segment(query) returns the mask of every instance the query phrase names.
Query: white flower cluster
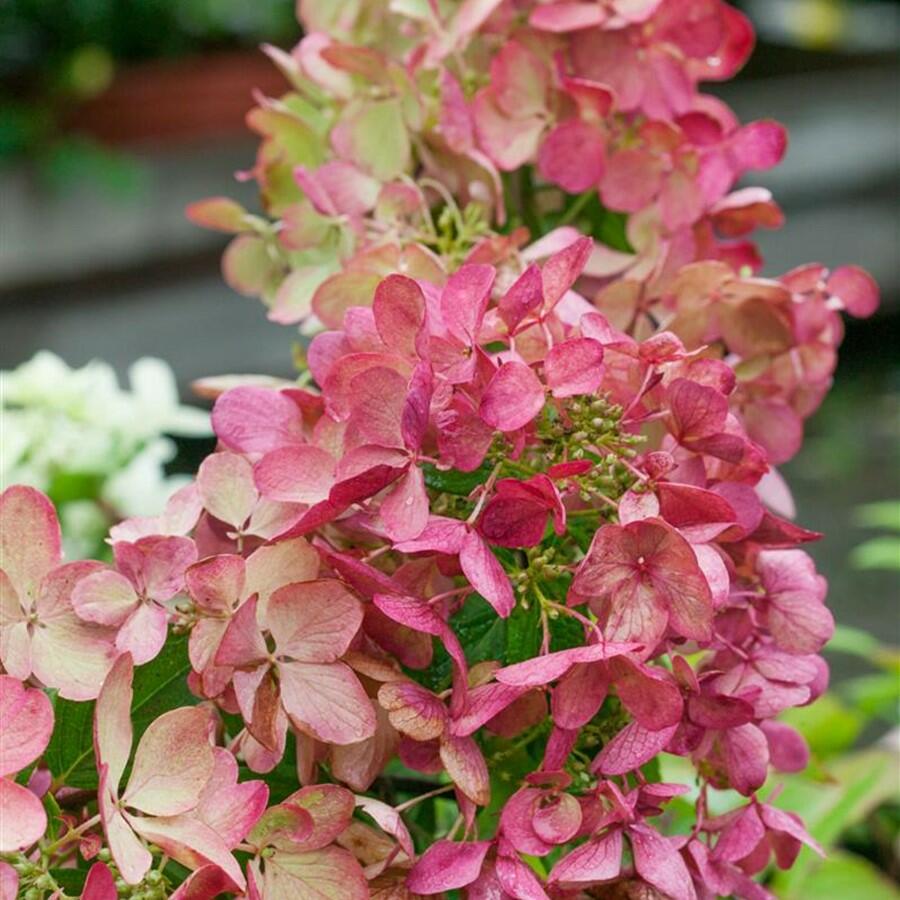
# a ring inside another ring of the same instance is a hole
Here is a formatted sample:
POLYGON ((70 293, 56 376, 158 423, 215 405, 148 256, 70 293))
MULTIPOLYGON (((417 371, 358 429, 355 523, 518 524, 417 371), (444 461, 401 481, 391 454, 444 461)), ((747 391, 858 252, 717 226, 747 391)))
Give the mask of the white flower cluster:
POLYGON ((207 412, 180 404, 174 375, 165 361, 142 357, 129 368, 129 389, 122 389, 111 365, 95 360, 80 368, 72 368, 56 355, 43 350, 16 369, 0 372, 0 490, 14 483, 31 485, 49 494, 59 506, 68 557, 73 559, 90 553, 115 518, 159 514, 171 494, 189 480, 186 476, 166 476, 163 466, 174 457, 176 446, 166 435, 199 437, 211 434, 207 412))

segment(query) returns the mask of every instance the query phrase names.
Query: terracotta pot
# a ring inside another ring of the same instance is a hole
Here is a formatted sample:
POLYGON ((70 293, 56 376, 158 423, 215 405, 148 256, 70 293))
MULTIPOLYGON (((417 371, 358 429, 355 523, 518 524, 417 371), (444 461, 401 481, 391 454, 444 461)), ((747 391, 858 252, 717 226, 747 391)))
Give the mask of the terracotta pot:
POLYGON ((287 91, 286 81, 260 50, 244 50, 169 60, 157 60, 122 69, 106 91, 74 110, 67 124, 71 130, 87 134, 111 145, 129 145, 161 142, 170 143, 246 133, 245 114, 254 105, 253 92, 258 89, 265 94, 277 96, 287 91))

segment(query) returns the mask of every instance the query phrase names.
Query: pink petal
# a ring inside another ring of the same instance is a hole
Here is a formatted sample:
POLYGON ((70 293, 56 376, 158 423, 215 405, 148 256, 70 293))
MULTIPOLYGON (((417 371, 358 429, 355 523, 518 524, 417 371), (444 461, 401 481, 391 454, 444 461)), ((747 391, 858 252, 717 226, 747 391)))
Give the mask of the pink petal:
POLYGON ((428 741, 439 737, 444 732, 447 721, 447 713, 443 702, 428 690, 413 682, 397 681, 382 685, 378 693, 379 704, 388 712, 390 722, 399 732, 418 741, 428 741))
POLYGON ((269 453, 254 468, 255 483, 260 493, 269 499, 312 504, 326 499, 335 478, 335 461, 331 454, 313 445, 296 445, 280 448, 269 453))
POLYGON ((550 653, 499 669, 494 674, 496 680, 506 684, 530 687, 544 686, 561 677, 576 664, 594 662, 607 659, 627 652, 637 646, 630 643, 603 642, 550 653))
POLYGON ((445 769, 457 788, 476 805, 485 806, 490 802, 490 782, 486 763, 478 746, 472 737, 459 737, 452 735, 445 735, 440 744, 440 757, 445 769))
POLYGON ((584 2, 558 2, 535 8, 530 14, 529 23, 532 27, 540 31, 547 31, 555 33, 562 33, 600 26, 606 19, 605 11, 598 3, 584 2))
POLYGON ((547 384, 554 396, 562 398, 582 394, 593 394, 601 383, 603 372, 601 365, 603 358, 603 347, 599 342, 589 338, 576 338, 554 345, 546 357, 544 363, 547 384))
MULTIPOLYGON (((170 900, 207 900, 211 897, 216 897, 224 893, 234 893, 238 887, 224 871, 215 865, 205 865, 193 872, 170 896, 170 900)), ((113 900, 118 895, 114 894, 108 900, 113 900)))
POLYGON ((495 865, 496 874, 501 887, 508 895, 525 900, 548 900, 548 897, 534 871, 515 854, 509 856, 500 854, 497 859, 495 865))
POLYGON ((47 817, 39 798, 26 788, 5 777, 0 779, 0 853, 11 853, 28 848, 42 836, 47 826, 47 817))
POLYGON ((138 598, 130 581, 122 575, 112 570, 103 570, 89 575, 79 581, 75 586, 72 593, 72 606, 79 617, 86 621, 105 625, 116 626, 121 625, 139 602, 138 598))
POLYGON ((582 820, 582 809, 577 799, 571 794, 561 793, 550 802, 538 806, 534 813, 533 824, 535 833, 543 840, 549 844, 556 845, 565 843, 572 839, 581 826, 582 820))
POLYGON ((136 543, 118 542, 113 545, 113 553, 117 569, 130 580, 138 592, 161 603, 167 601, 184 589, 184 571, 197 560, 197 550, 193 541, 184 537, 152 536, 139 539, 136 543))
POLYGON ((557 727, 568 730, 580 729, 597 714, 607 695, 609 682, 602 668, 587 663, 574 665, 560 680, 552 694, 551 708, 553 721, 557 727))
POLYGON ((807 833, 798 817, 792 813, 764 803, 760 808, 763 823, 770 829, 781 832, 808 846, 821 857, 826 856, 823 848, 807 833))
POLYGON ((696 894, 691 877, 685 863, 672 842, 647 825, 636 825, 629 829, 629 838, 633 849, 635 867, 639 876, 672 900, 696 900, 696 894))
POLYGON ((472 104, 474 123, 479 145, 498 168, 504 171, 512 171, 532 160, 537 153, 540 137, 545 127, 544 118, 538 115, 515 118, 508 117, 498 106, 489 87, 483 89, 476 94, 472 104))
POLYGON ((224 554, 216 556, 209 557, 190 567, 185 574, 186 587, 195 605, 206 612, 213 614, 229 614, 242 598, 245 584, 246 566, 243 558, 237 555, 224 554))
POLYGON ((572 118, 555 126, 543 140, 538 157, 538 170, 544 179, 563 188, 566 192, 574 194, 581 193, 598 184, 604 172, 606 159, 603 135, 596 128, 577 118, 572 118))
POLYGON ((514 793, 503 806, 500 819, 500 828, 504 837, 518 852, 535 856, 546 856, 553 848, 553 844, 546 841, 537 834, 533 826, 534 817, 544 797, 544 792, 534 787, 523 787, 514 793))
POLYGON ((502 496, 495 494, 487 504, 479 522, 480 530, 492 545, 515 548, 536 546, 543 539, 549 512, 545 505, 530 498, 523 498, 512 496, 502 496))
POLYGON ((174 816, 170 817, 129 817, 133 828, 148 841, 158 846, 167 854, 191 867, 200 868, 206 863, 213 863, 224 871, 239 889, 243 889, 246 883, 241 867, 217 834, 205 824, 190 816, 174 816))
POLYGON ((491 380, 482 398, 480 409, 481 418, 488 424, 501 431, 514 431, 525 426, 537 416, 544 404, 544 389, 539 379, 529 367, 519 362, 509 362, 503 364, 491 380))
POLYGON ((461 714, 452 721, 451 731, 454 735, 465 736, 472 734, 504 710, 527 691, 527 687, 497 683, 489 683, 472 689, 467 692, 465 705, 461 714))
POLYGON ((750 854, 765 837, 765 829, 755 806, 749 804, 735 817, 731 819, 730 823, 722 833, 713 852, 713 858, 727 862, 735 862, 744 858, 750 854))
POLYGON ((353 672, 345 665, 339 662, 328 664, 311 664, 300 662, 285 662, 277 665, 281 681, 281 697, 285 710, 292 719, 320 741, 338 744, 350 744, 367 739, 374 734, 376 722, 372 704, 353 672))
POLYGON ((458 520, 437 516, 432 516, 423 532, 415 540, 398 543, 394 548, 403 553, 413 553, 425 551, 440 552, 450 554, 458 554, 461 550, 467 531, 466 524, 458 520))
POLYGON ((268 656, 268 650, 257 622, 257 599, 252 597, 242 604, 229 622, 214 661, 216 665, 243 667, 264 661, 268 656))
POLYGON ((841 301, 844 307, 851 315, 862 318, 870 317, 877 310, 880 300, 878 285, 869 273, 857 266, 843 266, 832 272, 827 282, 827 290, 841 301))
POLYGON ((494 267, 482 264, 466 264, 451 275, 441 294, 440 305, 442 318, 449 333, 465 346, 472 346, 476 343, 495 278, 494 267))
MULTIPOLYGON (((34 673, 44 685, 57 689, 63 698, 81 701, 95 698, 116 655, 111 632, 84 622, 77 617, 71 609, 63 607, 54 615, 45 617, 45 627, 37 629, 32 636, 32 664, 34 673)), ((85 563, 73 563, 55 570, 48 581, 69 567, 81 566, 85 563)))
POLYGON ((600 188, 603 204, 612 209, 627 212, 637 212, 653 201, 661 189, 663 170, 662 161, 648 152, 640 149, 629 149, 613 154, 607 161, 606 168, 600 188))
POLYGON ((270 594, 280 586, 291 583, 310 581, 316 579, 319 569, 319 555, 302 537, 262 545, 246 559, 246 579, 245 596, 256 594, 258 598, 260 617, 264 617, 270 594))
POLYGON ((491 62, 490 81, 498 106, 506 115, 517 118, 521 118, 542 113, 545 107, 548 73, 541 59, 523 44, 513 41, 507 41, 502 45, 500 50, 491 62))
POLYGON ((196 814, 220 836, 228 847, 232 848, 245 838, 265 810, 269 793, 268 785, 256 779, 237 784, 238 766, 233 754, 221 748, 213 747, 215 767, 204 788, 196 814))
POLYGON ((374 366, 356 376, 351 383, 352 398, 351 402, 352 410, 349 427, 361 436, 360 443, 366 443, 385 448, 404 448, 401 425, 408 381, 406 377, 393 369, 381 366, 374 366))
POLYGON ((619 876, 621 869, 622 845, 622 833, 618 830, 613 830, 602 837, 592 839, 562 858, 554 867, 549 878, 550 884, 575 885, 611 881, 619 876))
POLYGON ((722 733, 721 740, 730 783, 733 788, 748 797, 764 783, 768 773, 769 751, 765 735, 756 725, 749 723, 728 730, 722 733))
POLYGON ((294 849, 301 850, 317 849, 336 840, 350 825, 355 804, 354 796, 346 789, 336 785, 323 784, 304 787, 287 797, 284 803, 290 807, 304 810, 311 818, 313 825, 311 836, 296 844, 294 849))
POLYGON ((592 765, 592 770, 607 775, 621 775, 638 769, 662 751, 675 733, 678 726, 674 725, 658 730, 649 730, 636 721, 626 726, 604 747, 592 765))
POLYGON ((14 587, 23 605, 27 610, 37 593, 39 585, 45 574, 61 562, 62 556, 60 528, 54 507, 48 498, 38 490, 21 485, 15 485, 0 493, 0 567, 14 587))
POLYGON ((198 803, 203 790, 213 772, 215 761, 209 741, 210 716, 208 711, 199 707, 184 707, 166 712, 151 723, 140 739, 135 754, 133 768, 122 798, 129 806, 153 816, 174 816, 194 808, 198 803))
POLYGON ((305 853, 291 853, 279 850, 265 860, 262 896, 266 898, 307 898, 319 897, 345 900, 368 900, 370 894, 365 876, 357 861, 349 852, 333 846, 305 853))
POLYGON ((763 120, 750 123, 739 130, 733 139, 731 148, 739 175, 748 170, 763 170, 771 168, 781 162, 787 148, 787 134, 783 126, 771 120, 763 120))
MULTIPOLYGON (((0 900, 15 900, 18 896, 19 877, 18 873, 13 866, 5 862, 0 862, 0 900)), ((115 898, 98 897, 93 900, 115 900, 115 898)))
POLYGON ((464 574, 473 588, 492 606, 499 616, 505 618, 510 614, 515 604, 515 599, 511 585, 501 565, 488 546, 475 531, 471 531, 464 537, 459 556, 459 562, 464 574))
POLYGON ((107 675, 97 699, 94 714, 93 743, 98 764, 105 767, 105 778, 114 796, 118 797, 119 783, 131 753, 133 734, 131 719, 133 664, 130 654, 124 653, 117 659, 107 675))
POLYGON ((421 894, 433 894, 464 887, 477 879, 491 843, 490 841, 456 843, 446 840, 439 840, 430 846, 411 869, 406 880, 406 886, 409 891, 421 894))
POLYGON ((364 797, 358 797, 356 801, 357 808, 361 809, 375 820, 382 831, 395 837, 400 847, 411 860, 415 857, 415 852, 410 834, 399 813, 391 806, 374 798, 364 797))
POLYGON ((540 269, 532 262, 500 299, 497 304, 501 316, 509 328, 513 329, 530 313, 541 307, 543 300, 543 289, 540 269))
POLYGON ((425 322, 425 299, 421 289, 414 280, 405 276, 395 274, 389 276, 380 282, 374 296, 373 307, 376 327, 381 338, 388 347, 396 352, 412 356, 416 353, 418 344, 425 322))
POLYGON ((683 704, 680 688, 665 670, 633 662, 629 657, 621 656, 610 661, 610 677, 623 704, 636 720, 647 728, 658 729, 678 724, 682 718, 683 704))
POLYGON ((412 540, 420 536, 428 523, 429 513, 429 501, 425 486, 424 474, 418 466, 412 464, 406 474, 391 490, 382 502, 380 512, 387 536, 391 541, 400 542, 412 540))
POLYGON ((311 663, 332 663, 341 657, 348 649, 362 622, 363 614, 360 602, 337 579, 323 579, 318 581, 290 584, 278 589, 271 595, 266 612, 266 625, 274 638, 278 655, 311 663))
POLYGON ((165 643, 168 631, 168 612, 158 604, 141 603, 123 624, 116 637, 116 646, 119 651, 130 653, 136 665, 142 665, 156 657, 165 643))
POLYGON ((7 675, 0 675, 0 775, 14 775, 27 766, 41 755, 49 742, 54 722, 53 710, 48 697, 40 690, 26 687, 18 680, 7 675))
POLYGON ((232 453, 213 453, 202 462, 197 475, 197 482, 204 505, 211 515, 236 529, 241 529, 253 511, 259 497, 254 480, 253 466, 243 457, 232 453))
POLYGON ((118 892, 110 869, 103 862, 97 862, 92 865, 88 873, 80 900, 117 900, 118 892))
POLYGON ((110 786, 107 781, 107 767, 103 764, 100 769, 100 781, 98 793, 99 807, 107 842, 114 862, 124 880, 129 884, 138 884, 152 865, 153 857, 137 836, 115 803, 115 798, 110 793, 110 786))
POLYGON ((253 387, 237 387, 222 394, 217 400, 212 412, 212 424, 218 438, 229 449, 243 453, 265 453, 282 446, 303 443, 302 422, 299 410, 289 398, 276 390, 253 387))
POLYGON ((581 236, 564 248, 554 253, 545 263, 542 270, 542 275, 545 309, 551 309, 562 299, 585 269, 594 246, 591 238, 581 236))
POLYGON ((793 728, 785 723, 774 721, 761 722, 760 727, 767 739, 771 764, 778 772, 802 772, 810 762, 810 749, 802 735, 793 728))

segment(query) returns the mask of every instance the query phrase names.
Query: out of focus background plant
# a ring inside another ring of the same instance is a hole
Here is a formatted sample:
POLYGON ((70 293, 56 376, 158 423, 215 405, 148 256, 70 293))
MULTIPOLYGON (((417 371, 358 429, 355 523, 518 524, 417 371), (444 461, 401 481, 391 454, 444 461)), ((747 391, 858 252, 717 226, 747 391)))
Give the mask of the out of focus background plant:
POLYGON ((111 525, 123 517, 160 514, 172 493, 188 481, 188 477, 167 472, 178 451, 173 438, 192 439, 211 434, 207 412, 180 404, 174 375, 168 365, 159 359, 142 358, 129 367, 129 388, 121 388, 115 371, 108 364, 95 360, 80 368, 72 368, 51 352, 41 352, 14 370, 0 372, 0 431, 3 447, 0 456, 0 491, 13 484, 29 484, 49 494, 59 510, 68 559, 87 557, 103 552, 103 540, 111 525))

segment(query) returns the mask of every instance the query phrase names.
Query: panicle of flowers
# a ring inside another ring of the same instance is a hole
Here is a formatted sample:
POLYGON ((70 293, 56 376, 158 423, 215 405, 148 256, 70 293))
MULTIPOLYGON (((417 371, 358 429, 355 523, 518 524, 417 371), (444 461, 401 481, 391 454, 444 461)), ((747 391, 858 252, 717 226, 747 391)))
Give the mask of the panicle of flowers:
POLYGON ((110 530, 112 563, 63 563, 53 505, 34 488, 10 487, 0 499, 2 553, 3 803, 22 812, 3 836, 1 877, 34 889, 53 888, 53 866, 97 857, 82 896, 106 900, 109 886, 165 896, 169 858, 192 872, 172 897, 423 896, 464 889, 469 897, 564 898, 605 886, 675 899, 772 896, 755 877, 771 863, 788 868, 804 843, 818 850, 797 817, 760 792, 771 772, 800 772, 810 755, 802 736, 777 717, 815 700, 828 685, 822 649, 834 630, 823 579, 802 546, 820 536, 795 523, 790 490, 775 468, 798 452, 805 420, 827 392, 842 334, 840 313, 871 315, 878 289, 862 269, 807 266, 775 279, 758 277, 751 245, 720 242, 781 219, 765 191, 732 188, 746 170, 775 164, 784 135, 770 122, 740 127, 722 105, 696 92, 701 81, 731 76, 753 44, 747 20, 721 0, 601 0, 581 3, 474 0, 459 3, 338 4, 301 2, 307 35, 291 55, 270 51, 293 85, 285 99, 260 101, 249 122, 264 138, 254 170, 271 222, 218 198, 193 207, 194 218, 237 234, 224 263, 232 285, 263 297, 276 321, 317 324, 296 383, 237 376, 204 382, 218 446, 159 516, 127 519, 110 530), (12 778, 44 753, 54 716, 38 686, 59 692, 58 704, 95 699, 92 790, 74 790, 49 751, 25 787, 12 778), (193 700, 141 724, 135 751, 135 678, 184 640, 193 700), (525 166, 551 187, 547 233, 497 230, 505 219, 533 219, 540 193, 525 166), (604 246, 574 229, 582 214, 622 225, 626 249, 604 246), (693 783, 667 783, 657 767, 664 752, 690 761, 693 783), (665 811, 675 801, 693 810, 689 833, 668 834, 665 811), (64 831, 50 833, 39 796, 63 812, 64 831), (408 828, 418 805, 431 803, 430 832, 408 828), (722 815, 722 789, 746 798, 722 815))

